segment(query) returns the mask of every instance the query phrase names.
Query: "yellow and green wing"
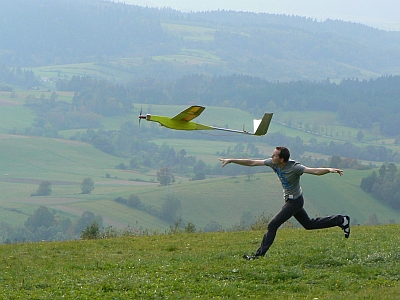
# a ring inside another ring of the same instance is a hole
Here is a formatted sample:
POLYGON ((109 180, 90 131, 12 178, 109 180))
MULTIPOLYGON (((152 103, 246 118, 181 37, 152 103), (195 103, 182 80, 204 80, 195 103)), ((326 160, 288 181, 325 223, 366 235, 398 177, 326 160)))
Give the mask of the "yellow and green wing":
POLYGON ((199 106, 191 106, 175 116, 171 118, 172 120, 177 121, 184 121, 188 122, 192 120, 197 117, 204 111, 205 107, 199 106))
POLYGON ((171 118, 162 116, 150 116, 148 121, 152 121, 160 123, 161 125, 171 129, 180 130, 210 130, 215 129, 210 126, 197 123, 191 121, 200 115, 204 111, 205 107, 199 106, 191 106, 175 116, 171 118))

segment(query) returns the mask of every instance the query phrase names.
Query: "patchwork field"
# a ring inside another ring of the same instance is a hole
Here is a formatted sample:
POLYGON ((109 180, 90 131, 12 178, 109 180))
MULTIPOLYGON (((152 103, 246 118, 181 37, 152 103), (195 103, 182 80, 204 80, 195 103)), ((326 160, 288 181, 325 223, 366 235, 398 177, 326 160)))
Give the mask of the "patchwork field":
MULTIPOLYGON (((3 135, 0 141, 0 168, 3 172, 0 176, 0 186, 2 193, 0 200, 0 214, 2 221, 21 226, 31 213, 41 205, 57 210, 61 214, 75 219, 87 210, 103 216, 106 225, 121 228, 132 225, 152 230, 169 228, 168 224, 141 211, 117 203, 113 200, 118 197, 127 197, 132 194, 137 195, 144 204, 158 208, 162 206, 165 196, 172 192, 182 204, 182 219, 193 222, 200 230, 211 221, 218 221, 223 227, 228 228, 240 223, 243 214, 249 212, 255 217, 263 213, 268 216, 279 210, 282 204, 282 194, 279 181, 272 172, 255 174, 248 180, 247 176, 227 178, 211 178, 200 181, 190 181, 189 178, 178 177, 176 183, 170 186, 162 187, 156 183, 154 171, 143 173, 115 169, 120 162, 130 164, 126 159, 108 155, 87 144, 65 140, 18 136, 3 135), (52 181, 52 195, 44 197, 30 197, 36 191, 40 182, 46 180, 52 181), (81 194, 80 185, 84 178, 92 178, 95 184, 95 190, 89 195, 81 194)), ((346 170, 344 176, 303 176, 302 181, 306 199, 306 208, 311 216, 323 214, 348 213, 361 224, 365 223, 370 215, 375 213, 382 224, 392 220, 400 222, 399 214, 380 204, 369 195, 364 193, 359 187, 361 179, 371 171, 346 170)), ((209 152, 210 156, 214 157, 215 164, 219 164, 216 154, 209 152)), ((192 150, 188 148, 188 155, 195 155, 192 150)))
MULTIPOLYGON (((2 192, 0 198, 0 216, 3 221, 14 226, 22 226, 31 213, 42 204, 54 209, 61 215, 72 218, 77 218, 86 210, 102 215, 105 225, 120 228, 130 225, 153 230, 168 230, 169 224, 146 213, 115 203, 114 198, 137 195, 144 204, 157 208, 161 207, 167 193, 173 193, 182 204, 182 218, 186 221, 191 221, 200 229, 212 221, 217 221, 225 228, 229 228, 239 223, 244 214, 251 215, 255 218, 262 214, 269 216, 275 213, 282 205, 281 187, 275 175, 271 173, 254 174, 249 181, 246 175, 235 178, 208 178, 202 181, 192 181, 177 174, 175 184, 162 188, 156 181, 156 170, 120 170, 115 167, 121 163, 129 165, 129 159, 106 154, 87 144, 68 140, 8 134, 14 127, 21 131, 33 123, 35 116, 29 108, 23 105, 27 96, 33 95, 39 98, 43 92, 47 98, 51 92, 41 91, 19 91, 14 94, 9 92, 0 94, 0 185, 2 192), (52 195, 45 197, 30 197, 36 191, 40 182, 48 179, 52 184, 52 195), (89 195, 81 194, 80 186, 84 178, 91 178, 95 184, 95 190, 89 195)), ((362 178, 368 175, 370 171, 345 170, 345 177, 325 176, 319 178, 311 176, 303 176, 302 182, 305 193, 307 210, 311 216, 347 212, 360 224, 364 224, 372 214, 376 214, 380 223, 400 222, 400 214, 380 204, 359 188, 362 178)), ((215 167, 219 167, 218 154, 237 145, 238 141, 230 141, 229 134, 213 132, 219 139, 213 141, 204 139, 204 132, 195 132, 185 133, 185 139, 179 138, 179 133, 172 138, 152 140, 159 145, 166 143, 177 151, 185 149, 187 156, 194 156, 215 167)), ((200 123, 236 129, 252 129, 252 120, 255 116, 237 109, 213 107, 208 107, 198 119, 200 123)), ((117 130, 124 121, 136 121, 140 108, 146 113, 174 116, 187 106, 175 106, 136 104, 132 114, 121 117, 104 118, 103 128, 117 130)), ((300 135, 305 141, 314 135, 273 122, 270 127, 270 132, 283 132, 290 136, 300 135)), ((274 147, 265 143, 265 137, 255 137, 248 139, 244 136, 243 143, 251 142, 257 147, 263 157, 269 156, 274 147)), ((274 116, 278 122, 292 116, 279 113, 274 116)), ((73 95, 69 93, 61 93, 62 101, 70 101, 73 95)), ((59 133, 66 138, 77 131, 64 131, 59 133)), ((159 125, 143 121, 141 127, 159 125)), ((304 118, 315 119, 317 115, 308 113, 304 118)), ((299 116, 296 122, 306 122, 299 116)), ((306 155, 319 156, 315 152, 306 155)), ((267 170, 262 168, 256 171, 263 172, 267 170)), ((322 136, 316 139, 330 139, 322 136)))

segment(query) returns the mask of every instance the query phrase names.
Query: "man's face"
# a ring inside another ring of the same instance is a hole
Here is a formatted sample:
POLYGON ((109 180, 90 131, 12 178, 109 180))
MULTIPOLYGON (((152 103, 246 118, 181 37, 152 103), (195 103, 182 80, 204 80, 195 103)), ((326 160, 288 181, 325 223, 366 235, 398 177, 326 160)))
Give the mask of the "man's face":
POLYGON ((283 159, 279 157, 280 151, 280 150, 275 149, 271 157, 272 158, 272 162, 273 164, 277 164, 277 165, 281 163, 283 160, 283 159))

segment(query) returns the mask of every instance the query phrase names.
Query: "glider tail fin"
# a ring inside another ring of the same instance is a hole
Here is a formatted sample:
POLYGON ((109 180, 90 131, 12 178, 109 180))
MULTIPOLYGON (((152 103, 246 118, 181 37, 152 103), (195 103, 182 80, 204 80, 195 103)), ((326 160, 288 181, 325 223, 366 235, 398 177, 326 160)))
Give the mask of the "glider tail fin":
POLYGON ((255 119, 253 120, 254 130, 254 135, 258 135, 259 136, 264 135, 267 133, 273 114, 274 113, 265 113, 262 119, 255 119))

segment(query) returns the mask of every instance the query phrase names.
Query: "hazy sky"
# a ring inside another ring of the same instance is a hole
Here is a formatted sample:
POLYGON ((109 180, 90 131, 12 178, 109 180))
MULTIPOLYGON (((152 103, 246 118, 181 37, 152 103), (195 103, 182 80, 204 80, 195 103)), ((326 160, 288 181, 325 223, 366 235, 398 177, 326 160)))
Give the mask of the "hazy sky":
POLYGON ((170 7, 184 12, 193 11, 215 10, 220 9, 240 11, 262 12, 305 16, 324 20, 328 18, 356 22, 378 27, 385 27, 390 30, 393 25, 400 30, 400 0, 114 0, 114 2, 124 2, 127 4, 134 4, 142 6, 159 7, 170 7))

